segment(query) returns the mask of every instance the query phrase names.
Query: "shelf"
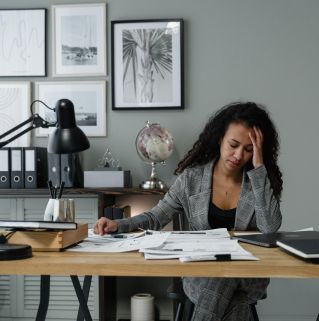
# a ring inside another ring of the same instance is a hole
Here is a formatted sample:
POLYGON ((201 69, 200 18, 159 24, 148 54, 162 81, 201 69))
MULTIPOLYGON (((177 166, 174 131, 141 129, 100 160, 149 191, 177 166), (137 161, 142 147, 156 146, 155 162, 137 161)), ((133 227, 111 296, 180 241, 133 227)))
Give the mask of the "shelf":
MULTIPOLYGON (((86 195, 91 194, 95 195, 99 194, 116 196, 117 195, 161 195, 165 194, 166 190, 147 190, 136 187, 132 188, 65 188, 63 192, 65 196, 66 195, 86 195)), ((47 188, 40 188, 36 189, 0 189, 0 197, 9 196, 43 196, 48 196, 49 194, 47 188)))

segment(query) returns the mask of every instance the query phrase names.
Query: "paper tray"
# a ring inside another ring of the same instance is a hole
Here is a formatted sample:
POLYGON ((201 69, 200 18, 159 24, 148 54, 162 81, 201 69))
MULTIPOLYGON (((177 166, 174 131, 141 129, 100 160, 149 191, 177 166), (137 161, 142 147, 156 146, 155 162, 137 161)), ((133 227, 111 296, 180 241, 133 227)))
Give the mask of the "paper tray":
MULTIPOLYGON (((11 244, 29 244, 32 248, 33 251, 60 251, 67 247, 83 240, 88 236, 88 224, 78 224, 77 229, 75 230, 48 231, 17 231, 9 238, 8 243, 11 244)), ((9 232, 7 231, 3 234, 8 234, 9 232)))

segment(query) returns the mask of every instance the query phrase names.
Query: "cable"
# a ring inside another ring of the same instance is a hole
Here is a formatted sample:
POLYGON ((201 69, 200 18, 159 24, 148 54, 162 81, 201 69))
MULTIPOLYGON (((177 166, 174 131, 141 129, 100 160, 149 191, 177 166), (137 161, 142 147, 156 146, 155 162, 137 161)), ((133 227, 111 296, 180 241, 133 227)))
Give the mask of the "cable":
POLYGON ((12 236, 16 231, 12 231, 6 234, 0 234, 0 244, 4 244, 7 243, 7 242, 12 236))
POLYGON ((50 107, 45 103, 41 100, 35 100, 31 103, 30 108, 31 115, 34 115, 33 109, 32 108, 34 103, 39 102, 37 103, 41 103, 49 109, 53 111, 55 111, 55 108, 52 108, 50 107))

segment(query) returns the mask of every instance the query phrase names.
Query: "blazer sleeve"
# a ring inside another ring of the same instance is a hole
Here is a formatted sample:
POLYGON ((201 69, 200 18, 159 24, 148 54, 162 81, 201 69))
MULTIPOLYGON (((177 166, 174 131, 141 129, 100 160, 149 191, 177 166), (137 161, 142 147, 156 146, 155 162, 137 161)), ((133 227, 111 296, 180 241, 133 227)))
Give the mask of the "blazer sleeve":
POLYGON ((183 173, 178 177, 165 195, 163 199, 159 201, 157 205, 150 210, 130 218, 115 220, 118 224, 118 233, 129 232, 135 230, 139 228, 147 229, 160 230, 172 220, 175 215, 183 211, 184 185, 185 187, 185 174, 183 173))
POLYGON ((280 227, 282 222, 282 218, 279 201, 274 195, 271 186, 267 173, 265 166, 261 166, 246 172, 250 180, 252 188, 255 198, 255 214, 257 227, 260 231, 264 233, 268 233, 277 231, 280 227))

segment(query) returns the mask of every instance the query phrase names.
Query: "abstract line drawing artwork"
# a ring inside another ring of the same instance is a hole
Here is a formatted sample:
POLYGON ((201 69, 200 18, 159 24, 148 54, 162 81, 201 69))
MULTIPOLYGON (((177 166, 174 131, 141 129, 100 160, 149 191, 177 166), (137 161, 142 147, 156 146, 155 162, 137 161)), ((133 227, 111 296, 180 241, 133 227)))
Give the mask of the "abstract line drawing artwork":
POLYGON ((29 9, 27 10, 0 10, 0 76, 45 76, 45 9, 29 9))
MULTIPOLYGON (((17 82, 13 83, 9 82, 0 82, 0 135, 11 129, 26 120, 30 117, 30 82, 17 82)), ((30 146, 30 131, 19 138, 6 145, 6 147, 26 147, 30 146)), ((25 126, 21 128, 13 133, 7 136, 1 140, 2 142, 7 140, 20 132, 26 128, 30 127, 30 123, 25 126)))

